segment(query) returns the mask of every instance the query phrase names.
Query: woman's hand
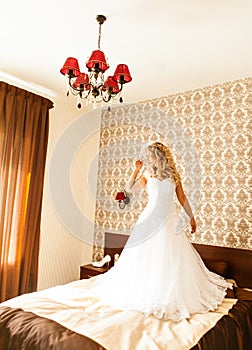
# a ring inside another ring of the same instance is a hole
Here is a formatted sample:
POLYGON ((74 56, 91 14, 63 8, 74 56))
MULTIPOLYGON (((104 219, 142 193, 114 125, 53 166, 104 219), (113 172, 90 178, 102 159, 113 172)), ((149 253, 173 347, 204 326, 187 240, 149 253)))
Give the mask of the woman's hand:
POLYGON ((192 234, 195 233, 196 229, 196 223, 194 217, 192 217, 190 221, 191 228, 191 232, 192 234))
POLYGON ((140 177, 139 174, 139 172, 143 165, 143 163, 141 160, 137 160, 136 162, 135 160, 135 167, 133 172, 129 180, 127 181, 126 186, 126 191, 131 192, 136 192, 144 188, 147 182, 146 178, 143 173, 140 177))
POLYGON ((143 163, 141 160, 137 160, 135 163, 135 169, 138 171, 140 171, 141 167, 142 169, 143 163))

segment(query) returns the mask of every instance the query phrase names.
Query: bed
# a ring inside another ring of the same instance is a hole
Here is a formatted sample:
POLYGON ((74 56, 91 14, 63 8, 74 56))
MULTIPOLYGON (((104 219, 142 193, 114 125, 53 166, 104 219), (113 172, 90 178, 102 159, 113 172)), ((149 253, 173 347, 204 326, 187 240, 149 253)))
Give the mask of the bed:
MULTIPOLYGON (((171 321, 159 320, 153 317, 146 317, 137 311, 120 311, 104 305, 89 292, 96 277, 84 280, 74 281, 65 285, 57 286, 41 291, 20 296, 0 304, 0 350, 45 350, 52 349, 59 350, 63 349, 108 350, 168 350, 200 349, 213 350, 247 350, 252 348, 252 251, 237 249, 193 244, 210 270, 214 271, 228 279, 233 280, 235 284, 233 291, 229 290, 226 298, 217 310, 204 314, 194 314, 190 320, 184 320, 178 323, 171 321)), ((105 236, 105 254, 113 255, 121 252, 128 236, 107 232, 105 236)))

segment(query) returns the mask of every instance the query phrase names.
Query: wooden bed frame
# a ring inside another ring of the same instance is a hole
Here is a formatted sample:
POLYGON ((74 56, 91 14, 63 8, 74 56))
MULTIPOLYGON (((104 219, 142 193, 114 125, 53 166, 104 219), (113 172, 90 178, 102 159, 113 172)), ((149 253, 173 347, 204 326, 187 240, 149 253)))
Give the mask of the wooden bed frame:
MULTIPOLYGON (((252 288, 252 250, 239 249, 199 244, 193 244, 193 245, 200 255, 208 268, 211 269, 210 266, 212 262, 226 262, 228 267, 228 275, 225 277, 234 279, 237 283, 239 287, 246 288, 252 288)), ((128 235, 115 233, 105 232, 105 238, 104 255, 109 254, 112 258, 116 253, 120 254, 123 248, 129 237, 128 235)), ((110 265, 113 266, 113 258, 110 265)))

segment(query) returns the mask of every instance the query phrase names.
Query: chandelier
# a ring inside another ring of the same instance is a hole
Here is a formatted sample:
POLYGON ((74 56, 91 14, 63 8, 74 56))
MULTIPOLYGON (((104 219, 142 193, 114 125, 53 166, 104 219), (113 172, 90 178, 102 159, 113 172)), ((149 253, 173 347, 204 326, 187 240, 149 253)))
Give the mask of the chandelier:
POLYGON ((64 75, 68 78, 69 88, 67 95, 69 97, 69 90, 73 95, 78 96, 78 108, 81 108, 81 100, 86 99, 94 104, 102 102, 108 102, 119 97, 119 102, 124 102, 121 96, 122 86, 132 80, 127 64, 119 64, 116 68, 113 76, 108 76, 105 81, 104 72, 109 68, 105 58, 105 54, 100 50, 101 30, 102 24, 106 21, 106 17, 103 15, 99 15, 95 18, 99 24, 98 49, 93 51, 89 59, 86 63, 86 66, 88 70, 88 74, 80 71, 78 60, 72 57, 68 57, 60 71, 64 75))

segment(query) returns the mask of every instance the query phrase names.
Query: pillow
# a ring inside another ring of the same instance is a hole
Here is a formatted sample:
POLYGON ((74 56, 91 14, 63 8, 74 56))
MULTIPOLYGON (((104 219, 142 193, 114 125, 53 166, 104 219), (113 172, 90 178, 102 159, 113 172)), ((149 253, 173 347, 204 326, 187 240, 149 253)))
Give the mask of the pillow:
POLYGON ((207 268, 211 271, 225 278, 228 278, 230 274, 230 270, 227 262, 226 261, 212 260, 208 259, 210 260, 204 260, 204 262, 207 268))

